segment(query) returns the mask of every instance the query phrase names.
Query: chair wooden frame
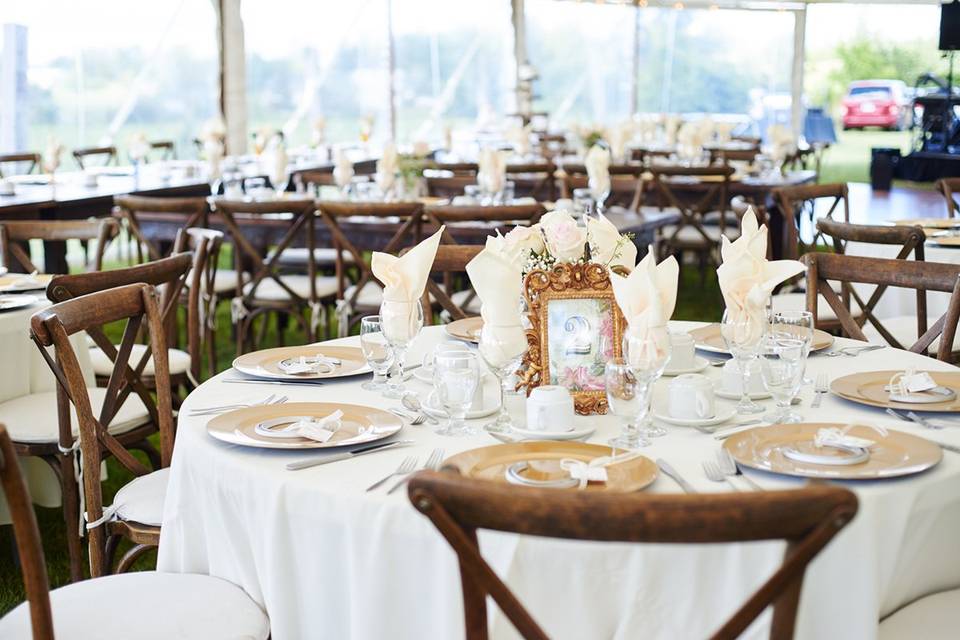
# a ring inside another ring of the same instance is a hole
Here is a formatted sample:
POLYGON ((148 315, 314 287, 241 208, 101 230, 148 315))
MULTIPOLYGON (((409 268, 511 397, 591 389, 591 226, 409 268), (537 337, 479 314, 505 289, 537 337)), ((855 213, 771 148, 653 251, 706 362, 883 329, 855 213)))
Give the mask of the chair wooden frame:
POLYGON ((181 297, 181 303, 185 300, 187 308, 187 351, 191 360, 192 383, 197 384, 202 379, 201 354, 202 347, 206 347, 208 372, 211 377, 217 373, 216 350, 216 312, 218 304, 214 291, 220 251, 224 236, 222 232, 216 230, 193 227, 179 229, 174 246, 174 254, 190 251, 194 257, 193 265, 189 274, 189 280, 186 295, 181 297))
POLYGON ((458 196, 464 195, 466 186, 477 184, 477 176, 474 174, 466 175, 461 174, 450 176, 427 176, 424 178, 428 196, 451 199, 458 196))
POLYGON ((158 150, 162 152, 160 158, 161 161, 171 160, 176 158, 175 143, 171 140, 157 140, 149 142, 149 146, 151 150, 158 150))
POLYGON ((515 487, 506 483, 465 479, 452 471, 417 473, 409 482, 408 493, 411 504, 431 520, 459 557, 467 640, 484 640, 488 637, 486 596, 490 596, 525 639, 546 640, 547 635, 480 554, 477 529, 483 529, 554 538, 614 542, 704 544, 786 539, 788 544, 782 566, 710 637, 725 640, 737 638, 768 606, 774 606, 770 638, 776 640, 792 639, 802 582, 807 565, 854 516, 858 505, 856 496, 845 488, 814 484, 798 490, 702 496, 694 495, 616 494, 515 487))
POLYGON ((83 170, 87 168, 84 164, 85 160, 90 157, 107 156, 102 166, 106 166, 111 164, 116 165, 118 162, 118 152, 114 145, 96 147, 80 148, 73 150, 72 154, 80 169, 83 170))
POLYGON ((155 289, 150 285, 139 283, 93 293, 58 303, 34 315, 31 321, 31 335, 58 381, 57 395, 61 418, 61 440, 67 439, 67 450, 72 452, 69 424, 69 404, 74 407, 78 421, 84 496, 89 540, 88 544, 91 577, 110 574, 118 544, 124 537, 135 545, 123 555, 117 566, 117 573, 128 570, 135 560, 159 544, 160 527, 119 520, 102 522, 103 502, 100 469, 104 455, 110 455, 135 476, 147 475, 151 471, 130 453, 123 437, 111 435, 107 429, 130 394, 135 393, 143 403, 160 435, 159 469, 169 466, 175 437, 164 326, 155 289), (111 354, 115 361, 99 417, 93 414, 82 371, 69 336, 85 331, 105 353, 111 354), (103 325, 122 320, 127 322, 118 350, 101 330, 103 325), (150 341, 141 360, 132 367, 130 360, 132 347, 144 329, 149 333, 150 341), (155 401, 141 374, 152 354, 154 361, 155 401), (55 348, 55 358, 51 358, 46 348, 55 348))
POLYGON ((172 198, 124 195, 114 197, 114 216, 125 223, 130 233, 137 241, 138 261, 158 260, 170 254, 166 251, 157 243, 167 239, 152 236, 143 230, 141 216, 154 217, 158 214, 181 222, 181 228, 200 227, 208 227, 210 208, 205 197, 176 197, 172 198), (146 248, 146 257, 142 254, 146 248))
POLYGON ((787 259, 796 259, 810 248, 814 247, 823 236, 818 228, 809 245, 802 244, 799 233, 798 222, 801 216, 808 216, 812 224, 816 224, 816 201, 829 200, 829 207, 826 213, 821 219, 835 220, 834 215, 842 204, 843 222, 849 223, 850 215, 848 189, 846 183, 831 183, 829 184, 811 184, 777 188, 772 191, 771 196, 782 216, 784 231, 783 257, 787 259))
MULTIPOLYGON (((807 309, 817 319, 818 293, 824 298, 836 315, 839 323, 846 335, 857 340, 868 341, 862 329, 829 282, 838 281, 846 285, 855 283, 916 289, 922 291, 938 291, 952 294, 947 311, 927 330, 926 305, 918 309, 919 340, 907 350, 925 355, 934 341, 941 336, 936 358, 950 363, 953 343, 960 318, 960 265, 945 264, 899 259, 870 258, 815 252, 811 252, 800 258, 807 266, 807 309)), ((894 346, 900 345, 868 309, 865 315, 886 340, 894 346)))
POLYGON ((108 218, 95 218, 87 220, 44 220, 4 221, 0 223, 0 264, 9 269, 21 268, 28 273, 34 271, 45 272, 32 262, 28 249, 23 246, 31 240, 41 240, 45 242, 64 242, 68 240, 78 240, 83 242, 96 241, 96 249, 91 262, 86 265, 87 270, 98 271, 102 269, 103 256, 107 246, 118 234, 118 226, 115 220, 108 218))
POLYGON ((33 152, 0 154, 0 179, 4 176, 2 169, 2 164, 13 163, 26 162, 30 163, 25 173, 29 174, 40 167, 42 163, 42 158, 41 154, 33 152))
MULTIPOLYGON (((438 247, 431 270, 431 275, 441 274, 444 286, 440 286, 433 278, 428 278, 421 302, 423 310, 431 309, 431 301, 435 302, 441 309, 449 314, 452 321, 458 320, 469 317, 463 308, 453 301, 449 293, 453 274, 466 273, 466 265, 484 249, 484 245, 470 245, 442 244, 438 247)), ((432 324, 432 313, 424 313, 424 324, 432 324)), ((469 302, 474 296, 469 296, 464 302, 469 302)))
MULTIPOLYGON (((610 192, 606 201, 606 206, 617 204, 631 211, 637 211, 641 204, 646 184, 637 167, 638 171, 636 175, 622 173, 610 173, 610 192)), ((583 174, 572 174, 564 172, 560 177, 560 194, 562 198, 572 199, 574 190, 589 187, 589 177, 583 174)))
POLYGON ((960 205, 954 195, 955 193, 960 192, 960 178, 955 177, 953 178, 943 178, 937 181, 935 186, 944 197, 947 209, 947 217, 952 218, 957 217, 960 213, 960 205))

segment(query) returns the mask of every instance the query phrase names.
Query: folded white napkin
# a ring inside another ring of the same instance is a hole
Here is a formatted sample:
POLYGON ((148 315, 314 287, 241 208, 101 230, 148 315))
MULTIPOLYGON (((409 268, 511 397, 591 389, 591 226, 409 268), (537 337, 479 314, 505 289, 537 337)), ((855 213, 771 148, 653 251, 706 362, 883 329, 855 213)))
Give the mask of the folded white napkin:
POLYGON ((510 143, 516 153, 520 156, 525 156, 529 154, 530 150, 530 143, 531 127, 529 125, 525 127, 513 127, 506 132, 505 137, 510 143))
POLYGON ((384 286, 382 297, 383 302, 406 303, 410 306, 407 312, 399 312, 395 309, 388 315, 382 313, 381 318, 386 335, 399 337, 406 336, 410 338, 415 336, 418 325, 416 321, 416 304, 423 294, 444 229, 442 226, 435 234, 424 240, 400 257, 381 252, 372 252, 371 269, 374 275, 384 286))
POLYGON ((63 151, 63 146, 54 136, 50 135, 47 139, 47 144, 43 156, 43 168, 48 173, 53 173, 59 168, 61 155, 63 151))
POLYGON ((621 266, 627 269, 632 269, 636 263, 637 249, 632 240, 620 234, 619 230, 599 211, 596 217, 587 217, 586 224, 589 244, 591 252, 591 260, 611 267, 616 266, 621 266))
POLYGON ((478 170, 477 179, 478 183, 483 190, 488 193, 498 193, 502 192, 506 181, 506 155, 499 151, 492 149, 485 149, 480 152, 478 160, 478 170))
POLYGON ((335 153, 334 169, 333 172, 335 181, 338 187, 342 189, 349 185, 354 176, 354 169, 353 164, 349 159, 343 149, 337 149, 335 153))
MULTIPOLYGON (((848 431, 857 425, 849 424, 842 427, 832 427, 822 428, 818 430, 814 437, 814 444, 818 447, 830 447, 845 448, 868 449, 877 443, 872 440, 855 436, 849 435, 848 431)), ((875 425, 864 425, 873 429, 882 437, 886 437, 888 433, 885 428, 875 425)))
POLYGON ((718 280, 727 309, 736 319, 747 320, 743 324, 745 335, 735 336, 739 344, 754 344, 763 334, 767 319, 767 302, 774 288, 782 282, 804 271, 805 267, 801 262, 793 260, 767 261, 767 226, 759 226, 753 209, 749 208, 741 221, 741 236, 732 243, 726 236, 722 237, 721 251, 722 263, 717 270, 718 280))
POLYGON ((273 150, 272 157, 272 170, 270 176, 270 180, 275 190, 279 192, 285 185, 287 180, 288 157, 284 143, 278 140, 273 150))
MULTIPOLYGON (((614 273, 610 274, 615 299, 628 324, 627 335, 642 340, 650 340, 655 352, 649 354, 651 360, 657 360, 669 351, 669 335, 665 328, 675 309, 678 284, 679 266, 672 255, 658 265, 655 261, 653 246, 646 256, 633 270, 627 278, 614 273)), ((643 366, 644 362, 630 362, 631 365, 643 366)))
POLYGON ((898 395, 904 395, 932 390, 938 386, 928 372, 917 372, 913 367, 902 372, 899 372, 892 377, 888 386, 888 390, 898 395))
POLYGON ((316 356, 301 356, 295 359, 287 359, 278 363, 278 368, 286 373, 294 375, 312 373, 329 373, 335 370, 338 361, 327 358, 321 355, 316 356))
POLYGON ((596 458, 587 463, 577 459, 565 458, 560 460, 560 467, 569 473, 571 477, 579 481, 579 489, 585 488, 589 482, 607 482, 608 476, 606 467, 613 464, 618 464, 638 457, 642 455, 636 451, 614 456, 604 456, 596 458))
POLYGON ((340 427, 343 414, 342 410, 337 410, 327 416, 320 418, 313 416, 287 416, 264 421, 257 424, 254 429, 255 433, 263 437, 281 439, 306 438, 320 442, 328 442, 340 427), (287 426, 279 429, 273 428, 285 423, 287 426))
POLYGON ((481 303, 481 316, 484 321, 479 347, 482 357, 493 367, 505 366, 520 357, 527 349, 526 333, 523 327, 520 306, 523 285, 522 270, 524 246, 519 242, 510 242, 498 235, 487 238, 485 248, 466 265, 466 272, 481 303))
POLYGON ((611 186, 609 170, 610 160, 610 154, 608 150, 595 144, 587 154, 585 160, 585 167, 588 174, 588 185, 594 200, 600 201, 604 196, 609 194, 611 186))
POLYGON ((389 143, 384 146, 382 158, 377 162, 376 181, 382 192, 386 194, 394 185, 399 168, 397 151, 394 144, 389 143))

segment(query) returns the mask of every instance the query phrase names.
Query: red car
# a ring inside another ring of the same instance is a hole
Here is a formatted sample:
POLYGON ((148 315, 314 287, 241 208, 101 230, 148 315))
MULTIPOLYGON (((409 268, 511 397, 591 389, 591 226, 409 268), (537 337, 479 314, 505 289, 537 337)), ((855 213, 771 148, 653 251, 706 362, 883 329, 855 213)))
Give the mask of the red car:
POLYGON ((899 130, 907 127, 909 114, 905 88, 903 81, 885 80, 865 80, 850 83, 847 95, 842 102, 842 124, 844 130, 869 126, 879 127, 890 130, 899 130))

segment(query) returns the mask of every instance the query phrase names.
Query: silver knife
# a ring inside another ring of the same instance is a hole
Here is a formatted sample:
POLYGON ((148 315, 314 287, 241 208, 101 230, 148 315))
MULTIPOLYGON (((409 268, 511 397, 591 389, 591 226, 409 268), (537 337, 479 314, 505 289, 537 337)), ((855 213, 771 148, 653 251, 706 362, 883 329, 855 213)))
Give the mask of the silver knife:
POLYGON ((257 384, 297 385, 314 386, 321 386, 326 383, 319 381, 309 381, 305 380, 301 381, 291 380, 292 381, 278 380, 241 379, 237 378, 225 378, 219 381, 226 383, 257 384))
POLYGON ((945 450, 960 454, 960 446, 958 446, 942 443, 935 440, 930 441, 936 444, 945 450))
POLYGON ((658 468, 666 475, 672 479, 688 494, 694 494, 698 493, 673 467, 662 458, 658 458, 656 461, 658 468))
POLYGON ((412 443, 414 440, 400 440, 387 443, 379 443, 357 448, 346 452, 325 456, 321 458, 314 458, 291 462, 286 465, 287 470, 298 470, 326 464, 347 459, 366 454, 389 449, 401 445, 412 443))

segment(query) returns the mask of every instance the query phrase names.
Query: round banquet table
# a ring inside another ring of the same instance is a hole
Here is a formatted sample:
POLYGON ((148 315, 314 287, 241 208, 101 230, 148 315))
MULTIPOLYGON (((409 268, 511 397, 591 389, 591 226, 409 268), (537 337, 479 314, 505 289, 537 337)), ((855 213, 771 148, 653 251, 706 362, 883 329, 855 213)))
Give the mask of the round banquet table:
MULTIPOLYGON (((340 401, 384 408, 396 404, 359 388, 366 375, 319 386, 228 384, 221 381, 226 372, 202 384, 183 404, 165 504, 158 568, 163 571, 213 574, 240 585, 269 612, 274 640, 302 638, 457 638, 463 635, 459 573, 454 553, 433 526, 409 504, 405 490, 386 495, 384 487, 368 494, 363 490, 413 454, 421 465, 436 446, 449 454, 497 443, 489 435, 441 437, 428 426, 405 426, 399 437, 416 440, 409 446, 299 471, 286 471, 287 461, 326 454, 245 448, 215 440, 205 432, 206 418, 189 417, 190 407, 260 398, 280 390, 293 401, 340 401)), ((552 540, 481 531, 481 552, 553 638, 687 638, 708 636, 769 576, 782 559, 783 542, 724 545, 639 545, 552 540)), ((941 463, 925 473, 902 479, 846 483, 860 498, 860 512, 812 564, 804 581, 796 638, 874 639, 878 619, 921 596, 960 585, 960 455, 945 451, 941 463)), ((725 491, 725 484, 707 481, 700 466, 719 448, 716 439, 690 428, 668 427, 669 433, 642 451, 652 459, 663 457, 702 493, 725 491)), ((867 421, 960 445, 960 427, 932 432, 828 394, 819 410, 810 408, 811 387, 802 389, 799 411, 808 421, 867 421)), ((934 370, 953 370, 950 365, 886 348, 854 358, 810 357, 810 376, 913 366, 934 370)), ((578 417, 598 428, 588 441, 603 443, 620 428, 614 416, 578 417)), ((414 363, 445 335, 442 328, 431 327, 419 336, 407 360, 414 363)), ((797 487, 804 481, 747 470, 766 489, 797 487)), ((492 606, 491 635, 495 638, 517 637, 509 622, 492 606)), ((647 491, 676 494, 680 487, 662 474, 647 491)), ((768 637, 769 611, 744 636, 752 638, 768 637)), ((508 406, 522 420, 522 397, 514 396, 508 406)), ((653 397, 654 407, 664 400, 662 380, 653 397)), ((700 324, 674 322, 671 329, 690 330, 700 324)), ((428 385, 410 381, 411 388, 424 393, 428 385)), ((705 374, 716 378, 720 370, 710 366, 705 374)), ((356 345, 356 336, 336 342, 356 345)))

